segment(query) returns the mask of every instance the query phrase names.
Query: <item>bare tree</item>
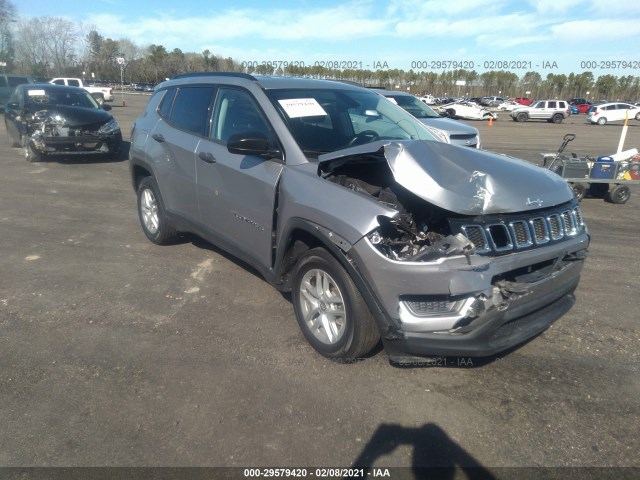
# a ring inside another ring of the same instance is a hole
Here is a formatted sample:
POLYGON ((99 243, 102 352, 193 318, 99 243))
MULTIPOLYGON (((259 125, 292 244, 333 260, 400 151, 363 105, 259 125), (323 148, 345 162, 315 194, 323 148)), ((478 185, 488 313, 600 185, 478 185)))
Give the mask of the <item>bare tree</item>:
POLYGON ((32 65, 32 73, 42 76, 59 75, 65 75, 67 68, 77 65, 79 40, 76 28, 73 23, 63 18, 55 17, 37 17, 18 24, 18 39, 16 53, 19 58, 26 63, 32 65))

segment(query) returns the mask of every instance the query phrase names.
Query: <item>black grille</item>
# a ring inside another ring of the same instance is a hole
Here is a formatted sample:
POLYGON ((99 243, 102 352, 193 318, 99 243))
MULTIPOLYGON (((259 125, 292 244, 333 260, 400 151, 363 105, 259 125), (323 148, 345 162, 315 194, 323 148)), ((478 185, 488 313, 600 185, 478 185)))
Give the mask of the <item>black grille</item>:
POLYGON ((476 138, 476 134, 452 134, 451 136, 450 134, 450 139, 455 140, 472 140, 476 138))
POLYGON ((477 253, 488 253, 501 254, 532 247, 541 246, 550 242, 555 242, 574 237, 585 229, 584 222, 580 207, 576 206, 542 214, 538 213, 534 216, 519 218, 502 218, 498 220, 489 218, 483 221, 475 223, 466 223, 462 220, 451 220, 453 232, 458 228, 474 245, 477 253))

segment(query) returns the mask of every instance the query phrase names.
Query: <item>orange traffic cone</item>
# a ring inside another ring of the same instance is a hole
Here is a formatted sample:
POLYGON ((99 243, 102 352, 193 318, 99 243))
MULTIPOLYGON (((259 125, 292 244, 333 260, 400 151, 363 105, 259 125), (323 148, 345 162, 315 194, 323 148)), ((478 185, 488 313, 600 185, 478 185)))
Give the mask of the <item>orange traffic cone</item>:
POLYGON ((493 117, 489 117, 488 124, 488 126, 492 126, 493 124, 493 117))

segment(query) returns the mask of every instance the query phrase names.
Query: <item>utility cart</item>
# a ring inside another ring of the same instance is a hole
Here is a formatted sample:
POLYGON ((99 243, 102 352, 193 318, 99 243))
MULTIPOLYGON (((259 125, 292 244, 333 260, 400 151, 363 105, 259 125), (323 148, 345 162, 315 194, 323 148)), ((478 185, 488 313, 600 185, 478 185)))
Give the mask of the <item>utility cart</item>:
POLYGON ((557 153, 543 153, 544 162, 543 166, 564 178, 571 186, 576 197, 580 201, 588 192, 592 197, 604 198, 615 204, 624 204, 629 200, 631 193, 630 185, 640 184, 640 157, 636 149, 631 150, 607 157, 592 158, 588 156, 580 157, 573 153, 569 155, 561 155, 568 143, 575 139, 575 134, 565 134, 563 142, 557 153))

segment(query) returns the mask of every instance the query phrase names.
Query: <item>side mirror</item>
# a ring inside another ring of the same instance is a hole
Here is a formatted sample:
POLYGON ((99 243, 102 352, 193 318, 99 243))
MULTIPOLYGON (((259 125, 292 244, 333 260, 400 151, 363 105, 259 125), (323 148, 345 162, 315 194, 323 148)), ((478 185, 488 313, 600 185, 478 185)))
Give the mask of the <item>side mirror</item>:
POLYGON ((257 132, 244 132, 246 133, 232 134, 228 140, 227 147, 228 151, 233 154, 257 156, 268 159, 275 158, 283 161, 282 152, 278 149, 272 147, 271 143, 268 138, 261 133, 257 132))
POLYGON ((103 110, 108 111, 112 110, 112 109, 111 105, 104 103, 103 103, 101 107, 103 110))

